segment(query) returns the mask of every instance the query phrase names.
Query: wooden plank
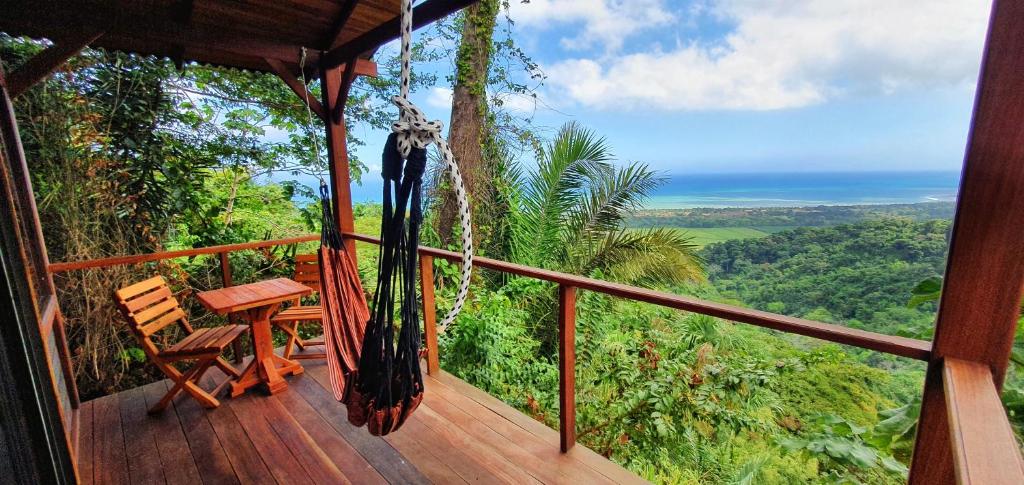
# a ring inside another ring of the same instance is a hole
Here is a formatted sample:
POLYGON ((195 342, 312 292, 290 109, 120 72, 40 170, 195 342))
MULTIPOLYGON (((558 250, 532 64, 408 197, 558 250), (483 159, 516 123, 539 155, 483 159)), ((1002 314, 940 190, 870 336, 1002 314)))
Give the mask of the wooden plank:
MULTIPOLYGON (((240 484, 224 446, 235 446, 234 442, 222 442, 207 417, 207 411, 203 408, 193 399, 177 399, 173 404, 173 410, 177 415, 185 434, 186 439, 192 452, 197 469, 205 484, 240 484)), ((171 408, 164 412, 172 412, 171 408)))
POLYGON ((422 309, 426 347, 427 375, 435 375, 440 371, 438 341, 438 334, 436 318, 436 310, 433 269, 433 257, 428 255, 419 257, 420 277, 422 300, 422 309))
MULTIPOLYGON (((325 53, 321 58, 321 66, 325 69, 334 68, 400 36, 400 18, 396 17, 361 35, 325 53)), ((413 8, 413 29, 417 29, 441 19, 476 2, 478 0, 428 0, 413 8)))
POLYGON ((390 483, 414 483, 425 484, 430 482, 421 472, 404 460, 401 454, 385 441, 371 435, 364 429, 355 427, 349 424, 347 418, 347 411, 344 406, 333 398, 325 364, 315 363, 306 367, 305 375, 290 380, 292 388, 297 392, 340 434, 390 483))
POLYGON ((129 484, 129 477, 120 415, 119 400, 117 395, 108 395, 93 401, 94 463, 93 461, 94 481, 99 484, 129 484))
POLYGON ((94 401, 89 401, 81 404, 79 408, 79 431, 76 452, 78 467, 78 477, 81 485, 91 485, 94 481, 93 477, 94 471, 94 441, 95 433, 93 423, 93 417, 94 401))
MULTIPOLYGON (((425 376, 427 390, 437 383, 442 384, 471 399, 548 443, 553 448, 558 447, 560 439, 559 433, 555 430, 515 409, 509 405, 464 381, 442 370, 438 376, 425 376)), ((639 477, 604 457, 581 445, 572 448, 566 455, 586 464, 603 475, 618 483, 645 483, 639 477)))
MULTIPOLYGON (((231 22, 220 19, 219 25, 206 25, 196 22, 187 23, 176 20, 181 14, 176 2, 147 3, 133 2, 88 2, 86 9, 75 5, 49 6, 43 19, 33 7, 34 2, 15 2, 4 10, 3 30, 15 34, 23 32, 31 36, 52 38, 64 35, 69 26, 76 26, 84 30, 102 30, 106 34, 90 43, 99 47, 109 48, 113 45, 131 52, 172 57, 183 49, 192 53, 187 59, 203 62, 210 57, 226 54, 248 59, 269 57, 297 63, 302 45, 313 45, 296 38, 280 39, 268 38, 265 31, 257 30, 254 36, 238 29, 237 18, 227 17, 231 22), (135 44, 140 44, 146 48, 131 48, 135 44)), ((235 64, 234 67, 248 67, 235 64)))
POLYGON ((286 392, 275 396, 285 407, 291 415, 316 443, 318 447, 324 450, 352 484, 387 484, 386 480, 345 439, 332 428, 331 423, 327 422, 311 405, 296 392, 286 392))
POLYGON ((277 278, 248 284, 210 290, 198 293, 194 296, 201 304, 212 312, 223 315, 253 308, 264 307, 272 304, 295 299, 313 293, 311 288, 286 278, 277 278))
POLYGON ((319 240, 321 236, 317 234, 273 240, 234 244, 213 246, 208 247, 125 256, 120 256, 73 262, 62 262, 49 264, 48 268, 51 273, 57 273, 76 270, 133 264, 201 255, 215 254, 223 252, 231 252, 294 244, 319 240))
POLYGON ((333 28, 322 43, 323 50, 329 50, 335 47, 340 43, 342 35, 345 31, 345 28, 359 0, 345 0, 334 22, 333 28))
MULTIPOLYGON (((128 464, 129 476, 132 483, 164 483, 165 479, 161 458, 157 443, 161 438, 156 429, 149 421, 143 387, 138 387, 116 394, 119 400, 122 428, 128 431, 124 432, 125 448, 125 454, 128 464)), ((166 389, 161 382, 159 388, 166 389)))
POLYGON ((458 409, 502 436, 504 438, 532 454, 532 460, 548 464, 558 473, 575 482, 592 483, 611 481, 609 478, 592 469, 583 462, 576 459, 574 455, 560 452, 559 448, 524 429, 508 419, 435 379, 429 379, 424 399, 434 410, 458 409))
POLYGON ((263 414, 261 409, 252 402, 256 399, 263 399, 263 396, 243 396, 232 400, 231 409, 247 435, 275 479, 280 483, 307 483, 311 481, 311 477, 289 449, 288 445, 282 440, 263 414))
POLYGON ((347 484, 351 483, 332 460, 330 456, 325 453, 287 410, 284 405, 273 396, 268 397, 254 396, 247 399, 243 399, 237 404, 242 406, 243 410, 247 409, 251 419, 258 415, 266 421, 285 445, 287 449, 309 476, 313 483, 328 484, 347 484))
MULTIPOLYGON (((176 483, 190 484, 199 483, 201 479, 186 438, 176 413, 166 409, 162 412, 149 415, 147 428, 153 432, 167 483, 171 484, 176 483)), ((166 393, 168 389, 168 381, 164 380, 141 387, 148 408, 152 408, 166 393)))
POLYGON ((959 484, 1024 484, 1024 463, 1019 449, 990 370, 986 365, 947 357, 943 364, 943 378, 946 404, 955 474, 959 484))
POLYGON ((997 389, 1001 388, 1012 346, 1024 282, 1024 242, 1019 229, 1024 226, 1024 75, 1024 33, 1019 20, 1024 17, 1024 2, 996 0, 993 6, 977 90, 941 299, 937 318, 933 348, 923 400, 910 476, 912 484, 941 484, 954 482, 953 460, 947 427, 947 413, 941 374, 942 359, 953 358, 980 363, 990 368, 997 389))
MULTIPOLYGON (((716 317, 728 320, 810 337, 920 360, 928 360, 931 354, 931 343, 926 341, 887 335, 819 322, 676 295, 668 293, 501 261, 483 257, 473 257, 474 266, 576 287, 583 290, 594 291, 613 296, 716 317)), ((452 261, 462 261, 461 253, 420 246, 418 253, 452 261)), ((349 239, 378 244, 379 238, 345 231, 344 236, 349 239)))
POLYGON ((576 352, 575 347, 576 323, 576 290, 574 286, 560 285, 558 290, 559 360, 559 401, 560 447, 562 452, 567 452, 575 445, 576 439, 575 371, 576 352))
POLYGON ((459 449, 482 465, 506 483, 543 483, 533 476, 522 469, 518 463, 514 463, 509 457, 481 442, 468 434, 455 424, 445 419, 434 411, 428 406, 422 404, 410 418, 421 422, 432 430, 435 440, 434 445, 449 449, 459 449))
MULTIPOLYGON (((216 409, 203 411, 220 442, 224 445, 223 449, 240 483, 268 484, 276 484, 276 481, 234 412, 231 408, 235 401, 227 400, 223 405, 216 409)), ((214 377, 206 376, 203 383, 208 386, 214 382, 214 377)), ((210 374, 218 373, 216 369, 211 369, 210 374)))
POLYGON ((460 430, 489 449, 499 454, 536 479, 544 483, 556 483, 569 481, 570 477, 568 473, 563 474, 557 466, 557 462, 546 460, 541 460, 523 447, 523 443, 517 443, 500 434, 461 409, 453 405, 444 399, 433 396, 429 396, 420 404, 452 424, 456 430, 460 430))
POLYGON ((433 483, 492 483, 500 480, 489 472, 459 450, 455 449, 441 449, 433 445, 435 441, 431 430, 415 419, 409 419, 399 431, 385 436, 384 440, 389 443, 433 483))
POLYGON ((47 77, 55 71, 69 59, 86 47, 103 33, 99 29, 80 32, 65 32, 65 36, 51 46, 37 54, 13 71, 7 74, 6 80, 10 96, 14 98, 47 77))

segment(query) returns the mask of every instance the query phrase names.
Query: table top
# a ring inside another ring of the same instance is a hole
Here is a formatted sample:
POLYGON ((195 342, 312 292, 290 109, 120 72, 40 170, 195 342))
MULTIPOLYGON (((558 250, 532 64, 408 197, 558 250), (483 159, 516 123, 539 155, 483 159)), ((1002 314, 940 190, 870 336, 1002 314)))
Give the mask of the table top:
POLYGON ((196 297, 206 308, 215 313, 222 315, 248 309, 260 307, 295 299, 310 294, 313 289, 285 277, 253 283, 206 291, 198 293, 196 297))

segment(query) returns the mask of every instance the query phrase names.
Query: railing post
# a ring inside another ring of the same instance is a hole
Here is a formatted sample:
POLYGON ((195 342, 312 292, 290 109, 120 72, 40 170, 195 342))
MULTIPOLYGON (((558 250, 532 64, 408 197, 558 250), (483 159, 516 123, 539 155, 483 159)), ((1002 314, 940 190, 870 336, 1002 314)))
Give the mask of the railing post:
MULTIPOLYGON (((220 263, 222 274, 222 282, 224 288, 233 286, 231 270, 228 252, 221 252, 219 255, 220 263)), ((235 363, 241 363, 243 359, 242 339, 235 339, 232 345, 235 363)), ((233 315, 229 315, 229 322, 235 323, 235 319, 233 315)))
POLYGON ((428 255, 421 255, 419 259, 422 300, 422 309, 424 324, 424 332, 426 343, 426 349, 427 371, 428 375, 438 375, 440 369, 438 347, 438 336, 436 322, 436 306, 433 282, 433 257, 428 255))
POLYGON ((558 293, 559 301, 558 315, 559 319, 559 362, 560 436, 561 452, 568 452, 574 445, 576 441, 575 360, 576 287, 560 284, 558 293))

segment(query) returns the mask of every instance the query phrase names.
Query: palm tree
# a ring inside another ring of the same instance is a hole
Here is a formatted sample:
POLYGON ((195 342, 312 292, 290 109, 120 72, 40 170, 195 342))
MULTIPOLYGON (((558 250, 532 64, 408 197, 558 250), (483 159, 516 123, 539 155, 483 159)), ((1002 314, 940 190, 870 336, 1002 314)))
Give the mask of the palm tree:
POLYGON ((650 285, 679 283, 704 279, 704 271, 691 238, 677 231, 665 229, 626 229, 625 220, 664 179, 645 164, 633 162, 622 168, 613 166, 611 150, 605 139, 598 137, 591 131, 570 122, 563 126, 556 137, 541 152, 537 170, 523 178, 518 204, 519 208, 510 219, 512 259, 519 263, 634 284, 650 285))

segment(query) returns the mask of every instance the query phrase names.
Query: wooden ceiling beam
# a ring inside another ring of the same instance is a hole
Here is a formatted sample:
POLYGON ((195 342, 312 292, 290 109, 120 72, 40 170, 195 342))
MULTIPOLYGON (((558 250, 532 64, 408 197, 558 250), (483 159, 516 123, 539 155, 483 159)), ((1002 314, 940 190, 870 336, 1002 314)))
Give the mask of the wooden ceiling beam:
POLYGON ((290 70, 279 60, 267 58, 265 60, 272 71, 286 83, 300 99, 302 99, 311 110, 319 116, 322 121, 327 122, 327 114, 322 105, 308 90, 303 82, 294 76, 290 70))
POLYGON ((353 62, 346 63, 342 69, 342 75, 338 93, 335 104, 331 111, 332 118, 336 123, 340 123, 343 118, 344 110, 349 96, 349 92, 357 74, 355 69, 358 65, 358 59, 353 62))
POLYGON ((322 47, 324 51, 329 50, 335 47, 340 41, 345 28, 359 0, 347 0, 343 5, 335 22, 334 27, 328 37, 323 40, 322 47))
POLYGON ((102 32, 97 30, 78 33, 72 33, 37 54, 13 71, 7 75, 7 85, 11 98, 16 97, 50 75, 62 65, 100 36, 102 32))
MULTIPOLYGON (((322 68, 326 70, 334 68, 375 48, 400 36, 400 17, 396 17, 389 21, 340 46, 330 50, 323 55, 320 62, 322 68)), ((450 14, 477 2, 479 0, 428 0, 413 9, 413 28, 418 29, 443 18, 450 14)))

